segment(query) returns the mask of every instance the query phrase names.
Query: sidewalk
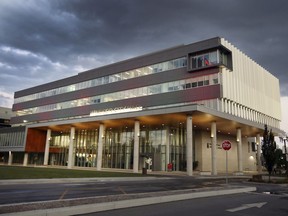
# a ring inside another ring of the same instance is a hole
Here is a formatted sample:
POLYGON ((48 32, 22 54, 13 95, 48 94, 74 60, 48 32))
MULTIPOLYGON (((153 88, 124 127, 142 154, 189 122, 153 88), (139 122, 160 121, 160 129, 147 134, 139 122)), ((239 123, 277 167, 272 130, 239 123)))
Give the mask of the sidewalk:
MULTIPOLYGON (((204 187, 195 189, 154 192, 145 193, 129 194, 114 195, 95 197, 90 197, 73 199, 57 200, 42 202, 34 202, 14 204, 4 205, 0 205, 0 214, 20 216, 40 216, 45 215, 56 216, 73 215, 90 213, 132 207, 161 203, 191 199, 216 196, 256 191, 256 187, 246 187, 227 185, 219 185, 221 186, 209 187, 204 187)), ((72 182, 118 181, 147 181, 155 179, 160 177, 148 175, 144 177, 112 178, 96 178, 74 179, 43 179, 39 183, 39 179, 35 180, 1 180, 0 184, 12 184, 25 183, 30 184, 50 182, 72 182)), ((165 176, 160 178, 173 178, 173 176, 165 176)), ((201 177, 199 176, 195 178, 201 177)))

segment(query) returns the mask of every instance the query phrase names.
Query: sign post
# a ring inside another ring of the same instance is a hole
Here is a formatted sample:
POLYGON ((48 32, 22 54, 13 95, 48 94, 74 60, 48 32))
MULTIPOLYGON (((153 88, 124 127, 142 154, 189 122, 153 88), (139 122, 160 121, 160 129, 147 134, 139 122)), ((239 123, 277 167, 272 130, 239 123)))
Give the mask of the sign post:
POLYGON ((228 184, 228 151, 231 147, 231 142, 228 140, 224 140, 222 143, 222 147, 226 152, 226 184, 228 184))

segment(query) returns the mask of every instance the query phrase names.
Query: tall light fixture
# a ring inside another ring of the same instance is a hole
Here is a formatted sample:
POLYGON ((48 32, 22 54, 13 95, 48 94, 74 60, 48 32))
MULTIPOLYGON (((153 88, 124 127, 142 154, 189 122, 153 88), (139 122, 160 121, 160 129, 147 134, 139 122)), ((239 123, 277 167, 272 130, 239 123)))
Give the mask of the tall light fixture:
POLYGON ((285 158, 284 156, 285 163, 285 167, 286 175, 288 175, 288 167, 287 158, 287 154, 286 141, 288 137, 286 135, 283 139, 284 143, 284 150, 285 158))

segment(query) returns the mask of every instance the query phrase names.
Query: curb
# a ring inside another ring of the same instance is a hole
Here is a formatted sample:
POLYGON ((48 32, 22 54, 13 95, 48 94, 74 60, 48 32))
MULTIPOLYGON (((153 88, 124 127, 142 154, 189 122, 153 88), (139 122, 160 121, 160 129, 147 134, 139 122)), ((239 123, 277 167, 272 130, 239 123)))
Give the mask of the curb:
POLYGON ((166 179, 171 179, 168 177, 160 177, 149 176, 145 177, 120 177, 92 178, 61 178, 41 179, 20 179, 4 180, 0 180, 0 185, 4 185, 23 184, 43 184, 47 183, 51 184, 56 183, 72 183, 87 182, 85 183, 94 182, 106 182, 111 181, 109 182, 116 181, 118 182, 123 181, 137 181, 161 179, 165 178, 166 179))
POLYGON ((83 205, 68 207, 50 209, 46 209, 33 211, 29 211, 14 213, 9 213, 4 215, 11 216, 62 216, 82 214, 86 214, 96 212, 100 212, 109 210, 113 210, 125 208, 142 206, 147 205, 178 201, 192 199, 225 195, 250 192, 256 191, 256 187, 243 187, 241 188, 227 189, 208 191, 197 192, 181 194, 151 197, 141 198, 130 200, 126 200, 109 202, 83 205))

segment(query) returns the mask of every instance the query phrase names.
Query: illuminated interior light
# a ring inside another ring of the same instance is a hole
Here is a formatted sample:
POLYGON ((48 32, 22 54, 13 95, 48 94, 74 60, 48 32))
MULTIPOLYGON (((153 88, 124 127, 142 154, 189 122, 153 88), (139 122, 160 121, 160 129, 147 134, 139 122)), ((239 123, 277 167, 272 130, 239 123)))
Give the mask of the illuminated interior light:
POLYGON ((99 110, 92 111, 90 114, 90 116, 98 116, 111 114, 124 113, 128 112, 141 111, 143 108, 139 106, 140 107, 121 107, 108 109, 102 110, 99 111, 99 110))

